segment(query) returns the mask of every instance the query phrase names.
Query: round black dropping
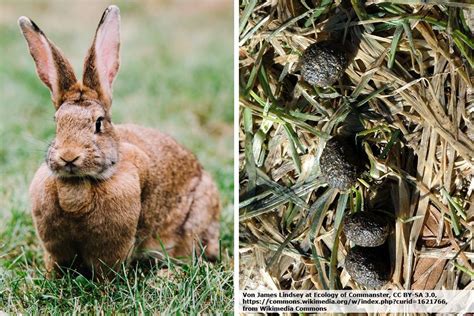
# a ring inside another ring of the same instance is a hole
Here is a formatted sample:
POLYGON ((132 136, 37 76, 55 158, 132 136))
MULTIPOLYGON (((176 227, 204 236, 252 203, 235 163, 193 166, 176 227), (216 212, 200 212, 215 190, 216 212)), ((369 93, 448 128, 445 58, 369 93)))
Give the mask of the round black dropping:
POLYGON ((322 175, 329 186, 343 191, 348 189, 353 185, 354 185, 361 170, 361 163, 363 162, 355 146, 350 139, 336 136, 327 141, 320 158, 320 166, 322 175))
POLYGON ((373 212, 358 212, 345 217, 343 229, 346 238, 348 239, 356 245, 366 247, 376 247, 382 245, 387 238, 390 232, 390 223, 381 213, 373 212))
POLYGON ((372 288, 380 287, 386 284, 391 278, 391 269, 389 261, 389 256, 387 252, 384 248, 380 247, 369 248, 356 246, 356 247, 350 249, 345 259, 345 268, 352 278, 361 285, 372 288))
POLYGON ((347 65, 348 60, 344 49, 333 42, 329 41, 323 41, 325 42, 316 43, 309 45, 303 54, 301 62, 301 73, 304 80, 310 84, 322 87, 329 87, 341 78, 347 65))

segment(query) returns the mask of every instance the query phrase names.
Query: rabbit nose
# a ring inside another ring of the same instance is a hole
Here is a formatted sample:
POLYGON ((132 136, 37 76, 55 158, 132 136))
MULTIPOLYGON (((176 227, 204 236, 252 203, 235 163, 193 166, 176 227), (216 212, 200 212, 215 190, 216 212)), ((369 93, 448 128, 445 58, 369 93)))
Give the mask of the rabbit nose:
POLYGON ((64 162, 65 162, 66 167, 67 166, 72 165, 74 165, 74 161, 75 162, 81 157, 79 156, 75 157, 75 158, 71 160, 67 160, 62 157, 59 158, 64 162))
POLYGON ((78 161, 80 159, 81 155, 76 153, 70 152, 72 151, 66 151, 68 152, 61 153, 59 157, 65 164, 65 166, 74 166, 74 163, 78 161))

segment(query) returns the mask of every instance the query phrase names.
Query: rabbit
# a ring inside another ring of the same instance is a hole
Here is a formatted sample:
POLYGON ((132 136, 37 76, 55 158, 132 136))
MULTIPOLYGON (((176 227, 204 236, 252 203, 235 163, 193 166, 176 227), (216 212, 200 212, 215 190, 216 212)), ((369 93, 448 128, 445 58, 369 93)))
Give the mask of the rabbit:
POLYGON ((203 248, 205 257, 212 260, 217 258, 219 250, 219 228, 220 206, 218 190, 212 178, 203 168, 194 155, 169 136, 156 130, 135 125, 116 125, 111 122, 112 85, 119 68, 120 26, 120 12, 118 7, 112 5, 105 10, 97 28, 94 39, 85 59, 82 82, 78 81, 70 64, 63 54, 28 17, 20 17, 18 22, 36 66, 37 75, 50 90, 55 111, 56 136, 47 149, 45 161, 36 172, 30 186, 29 193, 32 215, 36 231, 43 248, 47 276, 61 276, 64 266, 91 272, 93 278, 107 278, 122 264, 129 264, 132 260, 157 256, 165 250, 170 257, 189 257, 195 251, 200 252, 203 248))

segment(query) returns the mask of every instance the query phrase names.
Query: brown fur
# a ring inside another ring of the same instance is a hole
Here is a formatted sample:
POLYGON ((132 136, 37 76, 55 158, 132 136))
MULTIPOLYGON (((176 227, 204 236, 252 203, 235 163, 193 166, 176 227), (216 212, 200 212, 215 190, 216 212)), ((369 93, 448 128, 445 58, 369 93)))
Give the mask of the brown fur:
MULTIPOLYGON (((93 271, 98 278, 109 276, 108 268, 116 269, 119 264, 148 255, 159 256, 163 246, 170 256, 190 256, 194 247, 199 251, 198 241, 204 246, 206 257, 215 258, 218 254, 219 220, 220 209, 217 189, 209 174, 204 171, 195 156, 170 137, 158 131, 134 125, 113 125, 110 116, 111 96, 103 91, 111 91, 111 84, 118 69, 118 60, 106 68, 108 76, 99 76, 94 45, 97 35, 86 59, 83 83, 76 81, 69 63, 55 46, 48 40, 54 61, 55 70, 47 60, 49 49, 41 46, 41 37, 46 37, 37 26, 26 18, 20 18, 19 23, 27 41, 41 79, 52 91, 52 98, 56 108, 56 137, 49 147, 45 163, 36 172, 30 187, 32 213, 37 233, 43 245, 47 270, 59 273, 61 267, 72 267, 78 270, 93 271)), ((110 27, 118 27, 118 8, 111 6, 105 11, 98 28, 98 32, 105 20, 110 27)), ((118 43, 112 41, 112 47, 116 47, 118 59, 118 43)))

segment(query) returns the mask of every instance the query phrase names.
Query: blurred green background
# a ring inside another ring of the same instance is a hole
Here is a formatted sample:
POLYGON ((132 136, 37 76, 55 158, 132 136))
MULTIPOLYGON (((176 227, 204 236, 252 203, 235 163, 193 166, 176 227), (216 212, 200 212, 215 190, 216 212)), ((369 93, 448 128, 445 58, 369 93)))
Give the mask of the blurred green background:
MULTIPOLYGON (((171 135, 195 153, 204 166, 215 178, 221 193, 223 207, 221 236, 223 247, 232 255, 233 167, 233 10, 231 0, 218 0, 190 1, 123 1, 113 2, 121 8, 121 68, 114 84, 113 121, 117 123, 131 122, 159 129, 171 135)), ((0 117, 0 177, 0 268, 0 301, 5 294, 1 288, 7 284, 4 275, 15 268, 13 264, 23 253, 31 263, 41 265, 40 251, 29 216, 27 194, 29 183, 37 167, 42 163, 47 145, 54 135, 53 108, 48 90, 37 77, 32 59, 17 25, 17 18, 22 15, 30 17, 63 52, 72 63, 80 79, 82 72, 82 63, 103 10, 112 3, 104 1, 2 1, 0 3, 0 88, 1 94, 0 117)))

